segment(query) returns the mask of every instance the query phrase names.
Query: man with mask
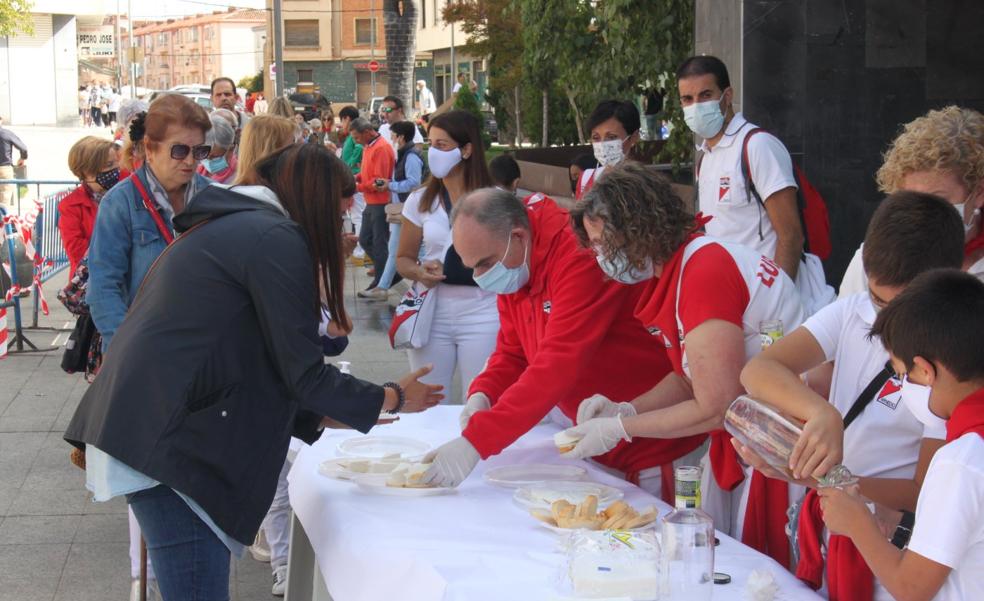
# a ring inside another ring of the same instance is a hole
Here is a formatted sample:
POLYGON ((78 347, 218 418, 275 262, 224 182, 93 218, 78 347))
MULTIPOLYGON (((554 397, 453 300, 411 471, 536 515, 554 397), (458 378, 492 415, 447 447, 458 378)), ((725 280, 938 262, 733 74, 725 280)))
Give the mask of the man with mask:
POLYGON ((598 167, 583 170, 575 188, 575 199, 580 199, 592 186, 597 178, 601 176, 606 168, 620 164, 628 157, 640 138, 640 116, 637 108, 632 102, 615 100, 605 100, 596 107, 588 119, 586 126, 590 133, 594 156, 598 162, 598 167))
POLYGON ((773 259, 792 279, 796 281, 805 242, 797 204, 797 188, 790 156, 782 142, 767 132, 756 133, 748 142, 749 170, 755 187, 764 204, 764 211, 750 193, 742 175, 741 163, 745 136, 756 127, 733 109, 734 94, 726 67, 720 59, 712 56, 693 56, 684 61, 677 71, 678 89, 686 123, 691 130, 703 139, 697 164, 699 210, 713 219, 706 224, 706 232, 711 236, 750 247, 773 259))
MULTIPOLYGON (((461 418, 462 435, 437 449, 425 461, 433 461, 423 481, 440 486, 458 486, 482 459, 499 453, 543 419, 556 406, 572 421, 582 400, 596 393, 615 398, 631 398, 656 385, 671 369, 664 346, 652 342, 653 338, 633 315, 642 288, 620 283, 606 277, 593 253, 579 246, 566 211, 547 198, 526 205, 510 192, 485 187, 461 198, 452 213, 453 244, 465 266, 473 269, 475 282, 483 289, 497 293, 501 328, 496 347, 483 372, 473 380, 461 418)), ((596 460, 667 500, 673 499, 673 462, 698 449, 704 436, 673 439, 644 438, 622 443, 596 460)))

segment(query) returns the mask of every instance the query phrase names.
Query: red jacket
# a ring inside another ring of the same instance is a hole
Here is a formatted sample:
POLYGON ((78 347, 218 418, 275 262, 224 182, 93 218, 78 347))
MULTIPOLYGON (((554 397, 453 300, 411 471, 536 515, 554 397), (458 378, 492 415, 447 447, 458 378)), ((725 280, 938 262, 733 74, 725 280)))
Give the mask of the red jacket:
POLYGON ((63 244, 70 262, 69 278, 73 276, 80 262, 87 254, 96 216, 98 205, 89 194, 84 185, 81 185, 58 203, 58 225, 61 235, 63 244))
MULTIPOLYGON (((548 198, 527 206, 532 232, 529 283, 516 293, 498 296, 500 327, 497 344, 485 370, 473 381, 469 393, 483 392, 491 399, 493 409, 473 414, 463 434, 484 458, 497 454, 537 424, 556 405, 573 421, 581 401, 597 392, 617 401, 629 401, 656 385, 672 370, 662 342, 650 335, 634 315, 634 308, 642 290, 640 286, 626 286, 606 279, 592 252, 580 247, 572 230, 568 213, 548 198)), ((668 463, 698 447, 706 436, 696 436, 680 439, 637 438, 633 443, 624 443, 595 460, 629 474, 668 463)))

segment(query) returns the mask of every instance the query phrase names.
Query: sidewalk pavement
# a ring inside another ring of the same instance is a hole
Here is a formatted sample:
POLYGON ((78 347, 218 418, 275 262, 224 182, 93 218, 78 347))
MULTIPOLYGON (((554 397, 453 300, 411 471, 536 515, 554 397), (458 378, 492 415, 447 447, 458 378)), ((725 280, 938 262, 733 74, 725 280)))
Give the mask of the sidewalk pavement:
MULTIPOLYGON (((0 363, 0 601, 123 601, 129 598, 130 582, 129 540, 125 499, 118 498, 106 503, 94 503, 84 487, 84 473, 69 463, 69 447, 61 437, 87 387, 81 375, 68 375, 60 369, 62 347, 68 333, 51 330, 26 330, 27 336, 39 347, 53 349, 40 353, 13 353, 0 363)), ((353 374, 378 383, 395 379, 409 370, 405 355, 390 348, 386 334, 391 318, 391 306, 400 298, 394 289, 389 304, 356 300, 354 293, 368 284, 363 269, 350 266, 345 300, 355 325, 347 351, 337 359, 351 361, 353 374)), ((248 555, 233 562, 230 588, 232 601, 266 601, 276 599, 269 594, 272 583, 269 565, 257 562, 248 555)), ((51 306, 51 316, 39 318, 41 327, 64 328, 73 326, 74 318, 56 301, 56 291, 67 282, 67 274, 63 271, 44 287, 51 306)), ((30 323, 31 298, 22 299, 26 323, 30 323)), ((13 328, 12 309, 8 321, 13 328)))

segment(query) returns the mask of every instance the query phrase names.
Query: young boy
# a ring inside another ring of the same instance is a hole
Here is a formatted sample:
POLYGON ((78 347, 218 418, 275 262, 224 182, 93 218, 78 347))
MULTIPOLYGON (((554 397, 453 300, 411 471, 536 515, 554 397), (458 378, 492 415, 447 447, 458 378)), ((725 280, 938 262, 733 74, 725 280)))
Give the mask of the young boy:
POLYGON ((896 599, 957 601, 984 599, 984 464, 984 352, 980 343, 984 338, 984 284, 975 277, 955 270, 936 270, 919 277, 878 315, 872 330, 890 353, 893 369, 903 375, 902 400, 921 422, 934 425, 946 419, 946 444, 933 457, 919 496, 915 520, 907 550, 900 550, 887 541, 856 490, 821 489, 823 517, 829 530, 849 536, 880 582, 896 599))
MULTIPOLYGON (((962 228, 950 204, 935 196, 903 191, 883 200, 868 226, 864 248, 871 281, 870 293, 857 293, 825 307, 798 328, 770 346, 744 368, 741 381, 751 395, 807 422, 801 446, 812 438, 819 442, 809 452, 794 452, 791 467, 796 478, 822 477, 834 464, 842 461, 860 481, 862 495, 889 508, 914 511, 921 481, 933 453, 942 445, 943 428, 927 428, 899 404, 900 383, 886 367, 888 354, 878 341, 867 337, 879 309, 896 296, 919 274, 940 267, 960 267, 963 247, 955 236, 962 228), (811 390, 799 376, 827 362, 833 362, 829 402, 811 390)), ((796 574, 818 589, 824 581, 824 559, 819 546, 827 543, 827 585, 835 599, 844 586, 855 590, 863 584, 867 595, 853 594, 852 599, 884 598, 867 570, 849 546, 823 540, 818 498, 811 492, 804 501, 798 527, 800 564, 796 574), (850 564, 851 570, 835 568, 850 564)), ((774 477, 779 474, 762 466, 761 471, 774 477)), ((802 481, 802 485, 815 486, 815 481, 802 481)), ((756 457, 747 460, 757 466, 756 457)))
POLYGON ((489 171, 495 186, 501 189, 516 194, 521 176, 520 168, 514 157, 508 154, 503 154, 492 159, 489 163, 489 171))

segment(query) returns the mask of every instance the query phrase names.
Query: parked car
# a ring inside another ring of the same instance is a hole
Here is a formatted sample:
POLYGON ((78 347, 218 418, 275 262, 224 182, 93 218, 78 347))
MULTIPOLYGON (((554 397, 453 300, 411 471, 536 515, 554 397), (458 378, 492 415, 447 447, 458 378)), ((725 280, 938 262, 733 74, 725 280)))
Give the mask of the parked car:
POLYGON ((384 97, 377 96, 371 98, 361 112, 361 116, 369 121, 377 130, 381 124, 380 115, 380 111, 382 103, 384 97))
POLYGON ((149 101, 151 102, 162 95, 169 94, 179 94, 190 98, 205 109, 207 111, 211 111, 213 107, 208 87, 205 87, 205 93, 189 89, 185 90, 161 90, 153 92, 150 96, 149 101))
POLYGON ((303 93, 294 93, 287 96, 295 112, 301 114, 306 122, 314 118, 320 118, 322 111, 331 108, 331 101, 321 94, 303 93))
POLYGON ((482 111, 485 130, 489 133, 491 140, 497 143, 499 142, 499 137, 498 126, 493 111, 489 110, 482 111))

